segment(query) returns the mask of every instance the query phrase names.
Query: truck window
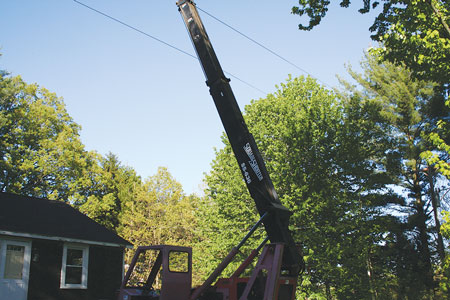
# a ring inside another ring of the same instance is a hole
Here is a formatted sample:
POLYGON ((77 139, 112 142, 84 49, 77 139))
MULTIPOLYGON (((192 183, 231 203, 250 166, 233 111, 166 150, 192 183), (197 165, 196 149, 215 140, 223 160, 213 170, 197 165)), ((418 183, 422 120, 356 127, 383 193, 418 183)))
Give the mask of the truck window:
POLYGON ((188 252, 178 251, 170 251, 169 254, 169 271, 172 272, 181 273, 185 273, 189 272, 189 254, 188 252))

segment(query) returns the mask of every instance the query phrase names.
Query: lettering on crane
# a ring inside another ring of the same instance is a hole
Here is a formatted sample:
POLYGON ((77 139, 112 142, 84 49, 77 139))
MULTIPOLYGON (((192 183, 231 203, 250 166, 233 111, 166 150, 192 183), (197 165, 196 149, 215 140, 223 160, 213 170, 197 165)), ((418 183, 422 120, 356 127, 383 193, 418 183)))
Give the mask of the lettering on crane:
POLYGON ((259 180, 260 181, 264 180, 263 179, 263 176, 261 171, 258 165, 252 150, 250 145, 248 142, 243 148, 244 150, 247 154, 250 160, 249 163, 255 174, 259 180))
POLYGON ((247 184, 250 184, 251 182, 250 174, 247 171, 247 167, 245 163, 242 163, 241 165, 242 171, 243 173, 247 184))

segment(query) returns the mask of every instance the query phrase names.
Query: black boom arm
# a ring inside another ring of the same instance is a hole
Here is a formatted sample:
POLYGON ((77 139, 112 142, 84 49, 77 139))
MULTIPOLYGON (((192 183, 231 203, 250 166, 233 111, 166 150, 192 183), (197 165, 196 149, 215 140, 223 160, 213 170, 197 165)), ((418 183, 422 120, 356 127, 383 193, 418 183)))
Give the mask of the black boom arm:
POLYGON ((268 217, 264 220, 264 225, 269 238, 272 243, 282 242, 286 244, 285 263, 298 271, 302 267, 303 261, 296 247, 288 227, 289 218, 291 213, 287 208, 283 206, 278 197, 263 160, 254 140, 246 125, 229 83, 230 79, 226 78, 197 11, 195 4, 190 0, 181 0, 177 4, 189 33, 206 78, 206 83, 210 89, 210 93, 217 109, 245 181, 250 194, 254 201, 261 217, 268 211, 268 217))

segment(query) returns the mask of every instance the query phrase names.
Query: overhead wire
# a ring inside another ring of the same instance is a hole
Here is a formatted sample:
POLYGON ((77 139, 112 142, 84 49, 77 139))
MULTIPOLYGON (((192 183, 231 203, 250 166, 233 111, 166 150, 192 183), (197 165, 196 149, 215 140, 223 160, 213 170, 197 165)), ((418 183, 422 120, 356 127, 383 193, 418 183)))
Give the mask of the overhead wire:
MULTIPOLYGON (((103 12, 77 0, 73 0, 74 2, 99 14, 118 23, 143 35, 165 45, 179 52, 197 60, 199 60, 198 57, 171 44, 150 34, 139 29, 122 21, 103 12)), ((267 96, 267 93, 261 89, 232 74, 224 70, 225 73, 231 77, 258 91, 267 96)))
POLYGON ((94 8, 76 0, 72 0, 78 4, 83 6, 97 13, 118 23, 131 29, 152 39, 182 53, 191 57, 198 60, 199 59, 195 56, 183 50, 164 41, 139 29, 120 20, 94 8))
POLYGON ((328 84, 317 78, 307 71, 274 51, 259 42, 235 28, 223 21, 213 15, 202 9, 197 5, 197 9, 201 11, 215 20, 242 36, 275 56, 287 63, 306 74, 327 86, 330 87, 328 84))
MULTIPOLYGON (((261 43, 257 41, 241 31, 237 29, 208 12, 204 10, 198 6, 196 6, 198 10, 202 12, 215 20, 225 26, 247 39, 258 46, 292 66, 320 82, 331 89, 330 85, 316 77, 307 71, 261 43)), ((152 35, 137 28, 122 21, 103 12, 96 9, 77 0, 73 0, 74 2, 118 23, 150 38, 173 49, 194 59, 199 60, 198 57, 186 51, 152 35)), ((268 93, 259 88, 225 70, 223 71, 229 76, 258 91, 265 95, 268 93)))

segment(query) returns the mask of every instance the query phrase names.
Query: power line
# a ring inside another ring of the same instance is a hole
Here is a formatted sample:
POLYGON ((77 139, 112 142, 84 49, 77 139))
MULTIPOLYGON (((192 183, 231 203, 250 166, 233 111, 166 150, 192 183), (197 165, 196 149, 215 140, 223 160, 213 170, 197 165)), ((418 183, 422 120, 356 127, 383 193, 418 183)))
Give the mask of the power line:
MULTIPOLYGON (((97 13, 118 23, 143 35, 167 46, 194 59, 199 60, 198 57, 195 56, 175 46, 160 39, 141 30, 120 20, 105 13, 83 3, 76 0, 72 0, 76 3, 97 13)), ((228 72, 224 71, 228 75, 233 78, 258 91, 266 95, 267 93, 251 84, 228 72)))
POLYGON ((217 21, 227 27, 259 46, 275 56, 301 71, 305 73, 313 78, 317 79, 318 81, 327 86, 330 87, 328 84, 317 78, 305 70, 294 63, 288 60, 274 51, 270 49, 254 39, 243 33, 237 29, 228 24, 211 14, 197 6, 197 9, 201 11, 217 21))
POLYGON ((83 6, 99 14, 116 22, 133 30, 150 38, 180 52, 193 58, 198 60, 199 59, 195 56, 183 50, 164 41, 141 30, 126 23, 120 20, 100 11, 83 3, 76 0, 72 0, 78 4, 83 6))

